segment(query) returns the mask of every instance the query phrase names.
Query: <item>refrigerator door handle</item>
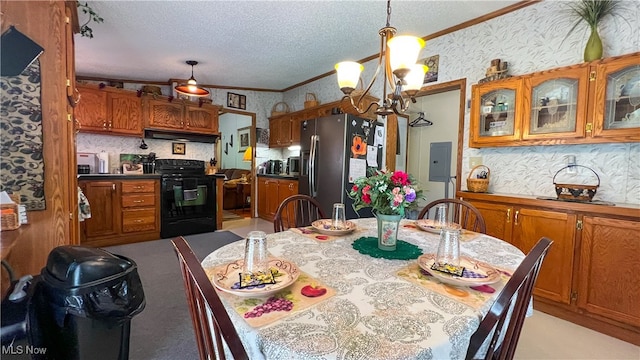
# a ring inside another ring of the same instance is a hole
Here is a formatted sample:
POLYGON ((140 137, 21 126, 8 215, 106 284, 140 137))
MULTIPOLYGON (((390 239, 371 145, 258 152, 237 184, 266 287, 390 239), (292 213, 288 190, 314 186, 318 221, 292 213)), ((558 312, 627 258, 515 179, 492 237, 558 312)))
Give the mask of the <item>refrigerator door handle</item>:
POLYGON ((318 135, 311 135, 311 147, 309 159, 309 180, 310 194, 312 197, 316 197, 317 193, 315 167, 316 153, 317 149, 318 135))

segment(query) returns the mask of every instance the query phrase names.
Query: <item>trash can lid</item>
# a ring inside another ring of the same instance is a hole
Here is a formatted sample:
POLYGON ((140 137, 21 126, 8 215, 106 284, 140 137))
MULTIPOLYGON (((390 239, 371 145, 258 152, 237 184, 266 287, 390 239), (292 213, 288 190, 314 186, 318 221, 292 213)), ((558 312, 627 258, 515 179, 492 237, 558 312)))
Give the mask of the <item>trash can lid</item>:
POLYGON ((44 280, 50 284, 60 288, 69 288, 90 286, 109 281, 114 278, 119 277, 130 271, 135 270, 136 266, 134 262, 124 257, 116 255, 102 249, 83 246, 66 245, 54 248, 49 254, 46 267, 42 269, 41 273, 44 280))

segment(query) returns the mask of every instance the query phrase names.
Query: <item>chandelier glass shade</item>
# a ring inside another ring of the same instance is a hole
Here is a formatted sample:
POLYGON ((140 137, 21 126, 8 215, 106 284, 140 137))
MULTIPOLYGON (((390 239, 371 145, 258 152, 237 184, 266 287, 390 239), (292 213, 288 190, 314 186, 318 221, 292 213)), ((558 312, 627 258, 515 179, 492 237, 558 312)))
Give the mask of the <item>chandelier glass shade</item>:
POLYGON ((191 66, 191 76, 186 84, 180 84, 174 88, 177 93, 192 96, 200 97, 209 95, 209 91, 203 88, 198 86, 193 74, 193 67, 199 63, 193 60, 189 60, 185 62, 191 66))
POLYGON ((421 50, 425 45, 425 41, 418 37, 406 35, 395 36, 396 29, 390 26, 391 6, 387 0, 387 21, 386 26, 379 30, 381 42, 377 68, 369 84, 362 92, 358 91, 356 96, 354 92, 360 79, 360 74, 364 70, 364 66, 356 62, 350 61, 341 62, 335 65, 340 89, 350 101, 353 107, 361 114, 367 113, 372 107, 377 106, 375 113, 383 117, 391 114, 402 115, 408 108, 410 101, 415 102, 414 96, 422 86, 425 74, 428 70, 427 66, 416 63, 421 50), (383 68, 383 96, 381 104, 372 103, 366 108, 362 109, 362 100, 369 92, 376 80, 381 68, 383 68), (387 82, 390 88, 390 95, 387 97, 387 82), (409 98, 405 99, 403 91, 409 98))

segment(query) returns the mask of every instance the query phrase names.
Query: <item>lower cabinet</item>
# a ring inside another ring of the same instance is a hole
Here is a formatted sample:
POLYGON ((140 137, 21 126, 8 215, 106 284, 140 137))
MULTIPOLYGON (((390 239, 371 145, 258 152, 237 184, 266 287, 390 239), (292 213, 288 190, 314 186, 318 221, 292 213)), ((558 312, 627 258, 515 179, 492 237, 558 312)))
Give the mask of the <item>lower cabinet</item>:
POLYGON ((534 308, 635 344, 640 346, 640 307, 637 302, 640 297, 640 219, 640 213, 637 209, 629 208, 547 201, 485 195, 459 193, 466 200, 473 204, 482 214, 487 226, 487 233, 511 243, 526 254, 541 237, 547 237, 555 241, 543 263, 534 291, 534 308))
POLYGON ((283 200, 290 196, 298 193, 298 181, 289 179, 281 179, 265 177, 258 177, 258 217, 272 222, 279 205, 283 200))
POLYGON ((160 239, 160 216, 159 211, 160 201, 160 195, 159 180, 144 180, 79 180, 79 184, 89 203, 91 210, 91 218, 81 222, 81 245, 105 246, 149 240, 160 239))

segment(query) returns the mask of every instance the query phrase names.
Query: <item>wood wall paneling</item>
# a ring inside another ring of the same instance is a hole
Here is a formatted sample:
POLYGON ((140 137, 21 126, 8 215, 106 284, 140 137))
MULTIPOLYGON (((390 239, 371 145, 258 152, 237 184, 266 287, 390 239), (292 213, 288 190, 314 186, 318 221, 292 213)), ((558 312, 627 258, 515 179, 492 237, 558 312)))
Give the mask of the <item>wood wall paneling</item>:
POLYGON ((43 150, 45 166, 45 185, 46 211, 28 211, 29 224, 23 226, 20 238, 7 260, 13 266, 17 276, 37 273, 45 266, 48 254, 54 247, 72 243, 76 241, 71 218, 77 211, 77 194, 70 194, 69 189, 75 188, 76 181, 74 169, 75 147, 73 141, 73 118, 69 111, 67 97, 67 71, 59 71, 69 66, 67 56, 72 53, 68 47, 74 42, 68 38, 65 1, 1 1, 2 14, 0 27, 3 33, 11 25, 43 47, 44 51, 39 58, 41 65, 41 98, 42 110, 43 150))

